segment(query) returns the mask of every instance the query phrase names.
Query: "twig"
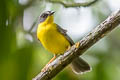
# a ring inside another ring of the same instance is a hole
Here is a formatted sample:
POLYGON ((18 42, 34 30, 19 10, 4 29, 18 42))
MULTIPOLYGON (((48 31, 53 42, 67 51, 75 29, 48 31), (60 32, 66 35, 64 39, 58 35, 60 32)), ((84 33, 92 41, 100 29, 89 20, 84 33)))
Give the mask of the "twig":
POLYGON ((45 0, 51 3, 52 3, 60 4, 67 8, 70 7, 86 7, 90 6, 98 1, 99 0, 88 1, 90 2, 77 3, 65 3, 59 0, 45 0))
POLYGON ((37 23, 37 20, 35 20, 32 25, 30 29, 29 28, 28 33, 30 33, 33 29, 37 23))
MULTIPOLYGON (((54 3, 61 4, 65 7, 67 8, 70 7, 86 7, 91 5, 97 2, 99 0, 94 0, 89 2, 79 3, 74 3, 68 4, 61 1, 56 1, 58 0, 54 1, 56 0, 45 0, 51 3, 54 3)), ((27 5, 21 6, 24 8, 28 8, 31 4, 32 6, 32 4, 34 0, 31 0, 27 5)), ((34 27, 36 24, 37 20, 35 20, 35 21, 31 27, 28 32, 31 32, 34 27)))
POLYGON ((34 2, 36 0, 29 0, 27 4, 23 5, 19 4, 21 6, 21 10, 22 8, 23 10, 30 7, 34 2))
POLYGON ((55 60, 53 62, 49 64, 47 70, 43 72, 41 72, 32 80, 50 80, 54 77, 69 64, 77 57, 81 55, 87 50, 94 44, 101 39, 107 34, 120 24, 120 9, 118 10, 111 15, 104 21, 94 29, 86 36, 81 40, 79 41, 80 43, 79 47, 76 48, 74 44, 69 51, 60 56, 55 60))

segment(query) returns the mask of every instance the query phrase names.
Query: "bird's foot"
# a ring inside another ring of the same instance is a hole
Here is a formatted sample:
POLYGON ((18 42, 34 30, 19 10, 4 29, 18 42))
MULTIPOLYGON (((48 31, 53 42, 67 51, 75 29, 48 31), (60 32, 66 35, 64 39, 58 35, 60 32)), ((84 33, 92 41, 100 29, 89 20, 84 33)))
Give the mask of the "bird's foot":
POLYGON ((41 70, 41 72, 45 72, 48 68, 48 66, 52 61, 56 59, 56 55, 54 55, 54 57, 47 63, 49 64, 45 64, 47 65, 41 70))
POLYGON ((41 72, 45 72, 48 68, 48 65, 46 65, 41 71, 41 72))
POLYGON ((80 42, 76 42, 78 43, 75 43, 75 47, 78 48, 80 46, 80 42))
POLYGON ((66 51, 69 51, 71 47, 69 45, 66 51))

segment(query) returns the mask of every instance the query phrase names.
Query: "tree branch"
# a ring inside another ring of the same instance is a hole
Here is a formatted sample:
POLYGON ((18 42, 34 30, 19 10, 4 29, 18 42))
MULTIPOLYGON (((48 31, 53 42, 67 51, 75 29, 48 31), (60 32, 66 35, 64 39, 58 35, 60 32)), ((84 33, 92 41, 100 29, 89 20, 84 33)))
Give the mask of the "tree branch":
POLYGON ((111 15, 104 21, 94 29, 86 36, 81 40, 79 41, 80 43, 79 47, 76 48, 75 45, 72 46, 70 50, 66 52, 62 55, 61 55, 55 60, 51 63, 49 64, 47 70, 43 72, 41 72, 32 80, 50 80, 55 76, 69 64, 77 57, 81 55, 87 50, 94 44, 101 39, 107 34, 120 24, 120 9, 118 10, 111 15))
POLYGON ((51 3, 61 4, 62 5, 67 8, 70 7, 85 7, 90 6, 98 1, 99 0, 88 1, 90 2, 77 3, 65 3, 61 1, 57 0, 45 0, 51 3))

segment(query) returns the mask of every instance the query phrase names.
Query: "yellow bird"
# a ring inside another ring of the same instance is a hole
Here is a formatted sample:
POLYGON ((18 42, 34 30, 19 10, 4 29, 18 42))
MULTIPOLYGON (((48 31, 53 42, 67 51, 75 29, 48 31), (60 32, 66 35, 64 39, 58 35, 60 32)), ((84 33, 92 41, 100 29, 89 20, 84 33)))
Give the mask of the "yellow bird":
MULTIPOLYGON (((41 14, 39 18, 39 22, 37 30, 37 37, 41 43, 44 47, 45 48, 49 51, 54 54, 54 57, 48 62, 50 63, 55 59, 57 55, 62 54, 71 46, 74 44, 73 40, 68 36, 66 32, 67 32, 67 31, 63 29, 58 25, 55 23, 54 22, 54 15, 53 17, 54 12, 52 11, 45 11, 45 12, 41 14)), ((75 59, 74 60, 71 64, 72 67, 74 72, 77 73, 86 72, 84 71, 89 71, 90 69, 90 68, 89 64, 79 57, 75 59)))

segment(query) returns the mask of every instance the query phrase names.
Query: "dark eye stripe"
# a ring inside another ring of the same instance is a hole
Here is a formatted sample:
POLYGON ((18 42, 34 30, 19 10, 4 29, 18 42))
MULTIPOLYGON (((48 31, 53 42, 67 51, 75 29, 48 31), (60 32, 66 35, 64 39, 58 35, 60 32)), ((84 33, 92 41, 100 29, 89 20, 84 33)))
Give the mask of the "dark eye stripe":
POLYGON ((45 21, 48 16, 49 15, 45 13, 43 14, 39 17, 39 21, 40 23, 45 21))
POLYGON ((43 14, 42 17, 45 18, 49 15, 47 14, 43 14))

